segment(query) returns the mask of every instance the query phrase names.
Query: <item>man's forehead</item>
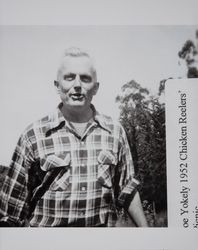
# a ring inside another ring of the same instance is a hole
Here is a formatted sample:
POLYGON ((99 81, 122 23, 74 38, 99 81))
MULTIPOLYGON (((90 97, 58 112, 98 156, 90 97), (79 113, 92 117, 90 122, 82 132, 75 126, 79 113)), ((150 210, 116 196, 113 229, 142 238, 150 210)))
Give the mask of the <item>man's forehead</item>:
POLYGON ((96 71, 93 59, 87 56, 65 56, 62 60, 58 69, 57 76, 58 79, 61 75, 64 75, 68 73, 81 74, 87 74, 93 77, 96 82, 97 78, 96 71))
POLYGON ((89 57, 85 56, 74 57, 70 56, 66 56, 62 61, 60 67, 60 68, 65 69, 82 69, 80 68, 89 70, 93 69, 94 65, 93 67, 93 63, 92 61, 89 57))

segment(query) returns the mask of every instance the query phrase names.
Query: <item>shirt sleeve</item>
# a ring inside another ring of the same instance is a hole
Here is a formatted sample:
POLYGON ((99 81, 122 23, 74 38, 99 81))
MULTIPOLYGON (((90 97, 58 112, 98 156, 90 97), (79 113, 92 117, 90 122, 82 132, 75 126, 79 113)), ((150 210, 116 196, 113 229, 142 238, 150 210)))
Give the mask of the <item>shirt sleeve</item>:
POLYGON ((23 226, 28 212, 28 170, 33 160, 33 151, 31 147, 30 143, 26 137, 26 136, 22 135, 19 139, 17 145, 13 154, 10 166, 0 193, 0 225, 5 226, 23 226))
POLYGON ((119 193, 117 199, 117 203, 118 207, 123 208, 127 211, 129 207, 131 202, 132 201, 134 196, 137 191, 137 188, 140 184, 138 180, 134 178, 135 173, 134 171, 134 167, 131 153, 126 134, 122 126, 121 127, 120 140, 120 144, 121 146, 119 152, 118 170, 119 172, 119 193))

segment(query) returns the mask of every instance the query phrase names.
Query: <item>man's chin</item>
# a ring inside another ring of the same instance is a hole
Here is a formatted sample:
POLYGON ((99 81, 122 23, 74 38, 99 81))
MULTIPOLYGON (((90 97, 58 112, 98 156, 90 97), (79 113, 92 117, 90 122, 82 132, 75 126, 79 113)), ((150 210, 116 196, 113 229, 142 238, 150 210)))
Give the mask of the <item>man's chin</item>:
POLYGON ((84 101, 74 100, 76 101, 72 101, 70 104, 70 106, 72 106, 77 107, 75 106, 84 107, 85 106, 85 102, 84 101))
POLYGON ((73 109, 74 110, 75 109, 79 109, 77 110, 82 109, 83 110, 84 109, 88 106, 87 105, 84 101, 73 101, 69 103, 64 103, 66 104, 63 103, 64 106, 72 110, 73 109))

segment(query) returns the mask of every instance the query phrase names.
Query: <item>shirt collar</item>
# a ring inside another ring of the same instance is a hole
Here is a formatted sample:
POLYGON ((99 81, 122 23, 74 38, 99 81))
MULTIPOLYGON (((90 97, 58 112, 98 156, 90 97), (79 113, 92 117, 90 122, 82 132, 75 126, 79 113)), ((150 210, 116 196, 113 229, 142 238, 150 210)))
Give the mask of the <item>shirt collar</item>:
POLYGON ((108 131, 111 133, 111 130, 106 122, 104 118, 104 116, 103 116, 97 111, 96 110, 93 104, 91 104, 91 107, 93 111, 93 118, 94 120, 99 126, 108 131))
MULTIPOLYGON (((53 114, 49 117, 49 119, 50 125, 49 123, 49 128, 46 132, 46 136, 52 135, 51 134, 51 133, 56 131, 60 129, 66 125, 66 126, 70 128, 71 127, 69 121, 64 118, 62 111, 61 113, 61 109, 63 105, 64 104, 60 103, 53 114)), ((99 114, 98 110, 97 112, 93 104, 91 104, 91 108, 93 111, 93 119, 95 123, 96 124, 102 128, 106 130, 111 133, 111 131, 104 118, 101 114, 99 114)))

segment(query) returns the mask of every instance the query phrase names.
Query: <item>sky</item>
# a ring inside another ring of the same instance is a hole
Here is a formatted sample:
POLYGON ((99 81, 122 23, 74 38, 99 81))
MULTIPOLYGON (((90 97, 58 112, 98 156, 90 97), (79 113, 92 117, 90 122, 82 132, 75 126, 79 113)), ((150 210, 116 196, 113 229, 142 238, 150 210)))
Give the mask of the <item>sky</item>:
POLYGON ((153 95, 157 94, 160 80, 171 77, 175 78, 180 77, 186 78, 186 69, 185 65, 181 60, 179 64, 178 52, 181 48, 187 39, 195 40, 195 31, 198 27, 194 26, 0 26, 0 75, 1 79, 0 90, 0 112, 1 116, 0 145, 1 149, 0 154, 1 164, 8 165, 15 146, 18 139, 23 130, 32 122, 40 118, 55 109, 59 102, 59 98, 55 90, 53 83, 56 78, 57 70, 61 57, 67 47, 75 46, 86 49, 94 57, 100 86, 99 91, 93 102, 96 107, 100 112, 112 116, 117 119, 119 116, 119 111, 118 106, 115 101, 116 96, 121 93, 121 86, 133 79, 143 86, 148 88, 153 95))

